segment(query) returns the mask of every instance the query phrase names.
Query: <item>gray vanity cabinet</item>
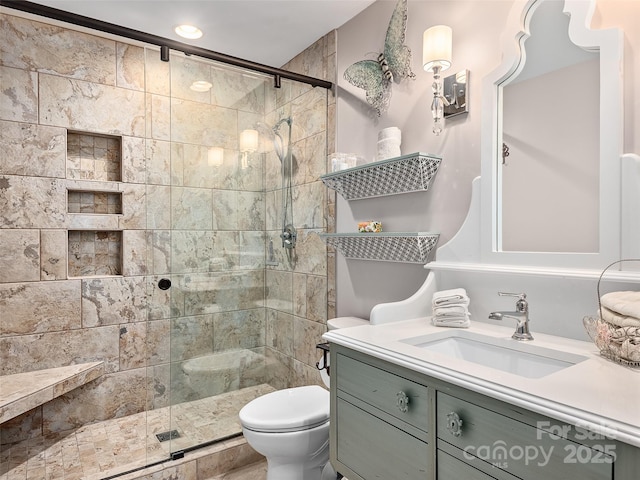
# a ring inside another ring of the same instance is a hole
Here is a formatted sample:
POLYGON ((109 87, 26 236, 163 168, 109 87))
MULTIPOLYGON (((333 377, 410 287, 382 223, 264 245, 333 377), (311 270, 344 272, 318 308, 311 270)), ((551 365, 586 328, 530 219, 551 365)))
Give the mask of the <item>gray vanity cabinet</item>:
POLYGON ((619 442, 494 399, 336 344, 331 344, 331 460, 336 470, 351 480, 569 480, 638 480, 640 476, 640 449, 619 442))
POLYGON ((334 441, 331 445, 336 459, 350 471, 354 479, 353 471, 362 479, 395 479, 422 480, 426 478, 433 467, 431 447, 428 440, 430 436, 430 396, 428 387, 402 375, 394 369, 382 369, 375 365, 355 359, 347 355, 337 354, 337 359, 331 359, 338 367, 336 376, 332 367, 332 390, 338 394, 332 396, 332 414, 336 414, 331 424, 334 441))

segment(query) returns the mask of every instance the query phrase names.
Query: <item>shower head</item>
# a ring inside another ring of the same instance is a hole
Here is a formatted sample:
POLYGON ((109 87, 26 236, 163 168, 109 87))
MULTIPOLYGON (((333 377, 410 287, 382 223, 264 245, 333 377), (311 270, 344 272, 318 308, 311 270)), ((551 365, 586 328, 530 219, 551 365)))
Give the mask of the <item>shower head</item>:
POLYGON ((278 130, 283 123, 287 123, 289 126, 289 128, 292 124, 292 118, 290 117, 286 117, 281 119, 274 125, 273 130, 273 131, 277 133, 278 130))
POLYGON ((276 131, 274 134, 273 142, 274 148, 278 157, 282 162, 283 158, 283 140, 279 133, 276 131))
POLYGON ((269 127, 267 124, 259 121, 256 124, 256 129, 273 143, 274 149, 281 162, 283 161, 285 154, 285 141, 279 131, 280 127, 286 123, 290 128, 292 124, 292 117, 286 117, 279 120, 273 127, 269 127))

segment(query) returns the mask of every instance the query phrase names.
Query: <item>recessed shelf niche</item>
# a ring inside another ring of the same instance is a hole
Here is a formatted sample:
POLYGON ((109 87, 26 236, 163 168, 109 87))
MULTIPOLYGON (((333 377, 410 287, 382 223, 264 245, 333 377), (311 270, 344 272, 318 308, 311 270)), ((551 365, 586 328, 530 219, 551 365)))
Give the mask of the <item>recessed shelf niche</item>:
POLYGON ((76 190, 68 190, 68 213, 91 214, 122 214, 122 192, 116 192, 82 191, 76 190))
POLYGON ((122 160, 121 162, 122 141, 120 137, 101 135, 83 132, 74 132, 68 131, 67 136, 67 178, 79 180, 114 181, 121 181, 122 160))
POLYGON ((69 230, 68 235, 68 277, 102 276, 107 275, 122 275, 122 231, 95 231, 69 230))

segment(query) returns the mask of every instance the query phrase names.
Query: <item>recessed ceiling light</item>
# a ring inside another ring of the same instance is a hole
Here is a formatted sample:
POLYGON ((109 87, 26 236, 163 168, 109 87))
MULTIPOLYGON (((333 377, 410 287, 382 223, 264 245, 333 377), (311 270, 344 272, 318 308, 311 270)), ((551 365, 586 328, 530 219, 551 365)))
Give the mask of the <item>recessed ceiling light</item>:
POLYGON ((196 81, 191 84, 190 89, 197 92, 205 92, 209 91, 212 87, 212 83, 202 80, 198 80, 200 81, 196 81))
POLYGON ((203 32, 198 28, 194 26, 184 24, 186 25, 180 25, 175 28, 175 33, 184 38, 191 39, 197 39, 203 36, 203 32))

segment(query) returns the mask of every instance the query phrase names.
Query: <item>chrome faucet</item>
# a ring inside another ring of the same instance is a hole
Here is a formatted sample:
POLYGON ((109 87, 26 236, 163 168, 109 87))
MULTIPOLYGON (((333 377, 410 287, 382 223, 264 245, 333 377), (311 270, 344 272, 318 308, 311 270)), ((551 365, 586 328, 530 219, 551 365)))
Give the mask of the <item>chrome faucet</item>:
POLYGON ((520 294, 499 292, 498 296, 512 296, 518 298, 515 311, 503 311, 491 312, 488 318, 494 320, 501 320, 504 318, 511 318, 516 320, 517 322, 516 330, 512 336, 513 339, 521 341, 526 341, 533 340, 533 336, 530 334, 529 327, 529 311, 525 293, 520 294))

